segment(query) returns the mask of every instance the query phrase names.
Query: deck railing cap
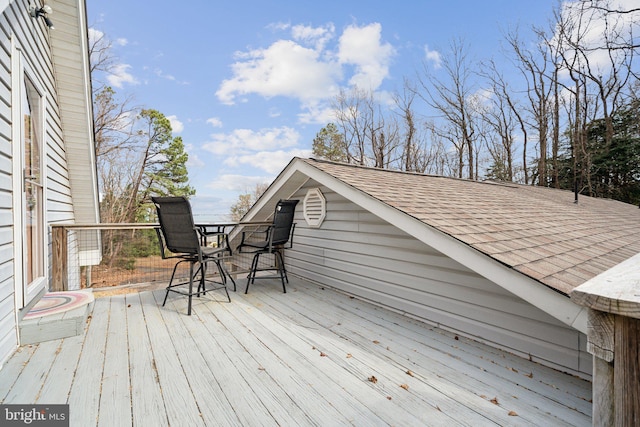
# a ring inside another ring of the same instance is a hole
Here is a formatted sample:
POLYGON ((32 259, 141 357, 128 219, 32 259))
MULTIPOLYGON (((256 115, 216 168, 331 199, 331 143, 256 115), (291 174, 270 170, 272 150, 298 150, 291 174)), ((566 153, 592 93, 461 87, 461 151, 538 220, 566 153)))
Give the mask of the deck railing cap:
POLYGON ((640 253, 619 264, 579 286, 571 292, 570 297, 576 303, 596 310, 640 319, 640 253))

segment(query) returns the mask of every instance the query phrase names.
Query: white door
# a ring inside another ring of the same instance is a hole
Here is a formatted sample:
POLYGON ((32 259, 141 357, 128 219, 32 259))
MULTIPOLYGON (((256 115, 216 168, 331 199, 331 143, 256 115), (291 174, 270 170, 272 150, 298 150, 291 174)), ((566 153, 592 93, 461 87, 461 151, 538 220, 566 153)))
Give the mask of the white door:
POLYGON ((24 135, 22 152, 23 178, 22 200, 24 245, 23 250, 24 258, 23 262, 25 291, 29 291, 30 287, 39 284, 45 280, 44 257, 44 203, 42 157, 42 124, 40 96, 29 79, 25 77, 23 90, 24 94, 22 102, 24 135))
POLYGON ((16 292, 16 308, 20 309, 28 305, 46 286, 46 267, 44 206, 43 167, 44 111, 42 94, 37 89, 25 65, 20 51, 16 50, 17 59, 13 83, 14 115, 13 149, 14 207, 14 244, 16 292))

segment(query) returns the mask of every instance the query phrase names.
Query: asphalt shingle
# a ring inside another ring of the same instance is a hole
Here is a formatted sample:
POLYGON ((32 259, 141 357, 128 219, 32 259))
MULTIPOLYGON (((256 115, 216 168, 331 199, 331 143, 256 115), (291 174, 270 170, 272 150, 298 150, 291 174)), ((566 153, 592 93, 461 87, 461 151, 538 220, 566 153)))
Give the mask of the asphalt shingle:
POLYGON ((509 183, 482 182, 356 166, 307 159, 306 162, 387 205, 420 220, 426 225, 449 235, 485 254, 565 294, 589 279, 640 252, 640 209, 636 206, 612 200, 594 198, 580 195, 578 203, 574 203, 574 194, 569 191, 509 183))

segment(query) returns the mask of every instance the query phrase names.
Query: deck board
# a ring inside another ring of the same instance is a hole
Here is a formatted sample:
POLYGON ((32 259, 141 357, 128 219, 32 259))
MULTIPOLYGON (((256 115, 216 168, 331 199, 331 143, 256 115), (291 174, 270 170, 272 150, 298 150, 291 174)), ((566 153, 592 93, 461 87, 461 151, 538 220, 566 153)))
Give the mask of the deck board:
POLYGON ((37 399, 43 384, 42 380, 46 377, 51 366, 51 361, 54 360, 59 347, 59 342, 55 341, 50 341, 41 344, 31 357, 21 373, 21 377, 31 378, 34 380, 21 387, 13 387, 7 396, 7 400, 22 402, 35 402, 37 399))
MULTIPOLYGON (((335 322, 328 328, 336 335, 323 339, 325 335, 313 335, 314 339, 320 337, 316 344, 331 355, 337 353, 336 361, 351 374, 358 378, 368 378, 373 375, 378 380, 374 387, 379 388, 394 400, 394 405, 408 412, 419 406, 426 409, 419 414, 423 423, 433 422, 436 414, 441 418, 441 422, 446 424, 485 425, 492 423, 508 426, 511 422, 508 415, 477 395, 466 391, 457 384, 453 384, 450 379, 444 380, 444 375, 431 365, 439 365, 438 361, 434 359, 423 360, 424 365, 429 369, 428 376, 423 376, 424 372, 409 360, 397 362, 397 351, 387 338, 377 333, 368 333, 358 326, 358 316, 354 316, 335 322), (406 374, 410 370, 412 375, 406 374)), ((299 303, 306 307, 304 316, 322 327, 326 327, 325 321, 332 318, 331 314, 316 308, 333 307, 332 305, 318 304, 316 299, 309 299, 305 296, 299 303)), ((275 305, 280 304, 281 313, 290 312, 289 300, 274 300, 275 305)), ((447 367, 443 364, 440 369, 447 367)))
POLYGON ((286 295, 277 282, 265 280, 250 288, 250 294, 232 293, 230 304, 214 292, 194 300, 192 316, 186 316, 186 298, 172 294, 163 308, 164 290, 97 298, 85 335, 20 348, 0 371, 0 402, 5 403, 70 403, 71 426, 109 425, 296 426, 328 425, 443 425, 449 427, 460 425, 591 425, 590 383, 432 326, 331 290, 292 278, 286 295))
MULTIPOLYGON (((253 404, 243 413, 238 413, 231 403, 236 399, 253 400, 253 391, 249 386, 242 387, 242 378, 235 369, 228 369, 232 366, 232 361, 225 357, 212 339, 206 327, 206 317, 201 317, 202 322, 193 322, 185 316, 175 316, 175 312, 163 312, 163 317, 176 317, 180 325, 179 329, 184 333, 173 335, 177 348, 183 346, 191 349, 187 353, 181 351, 178 355, 187 375, 191 380, 191 386, 205 423, 211 425, 217 422, 223 425, 238 423, 245 417, 259 419, 270 419, 267 409, 253 404), (240 387, 241 392, 237 395, 226 395, 222 388, 227 383, 233 383, 240 387)), ((202 307, 201 312, 206 315, 206 307, 202 307)))
MULTIPOLYGON (((590 414, 591 407, 589 389, 584 387, 584 381, 570 376, 564 376, 569 382, 566 387, 559 389, 553 386, 558 373, 551 369, 503 352, 494 353, 492 348, 474 341, 465 339, 437 328, 430 327, 420 322, 408 322, 398 314, 383 310, 368 310, 360 308, 360 302, 350 300, 345 296, 338 298, 335 292, 325 292, 319 293, 315 292, 314 298, 323 298, 326 303, 319 306, 352 310, 359 315, 353 317, 347 326, 328 327, 337 332, 341 329, 350 328, 342 332, 342 336, 356 337, 365 331, 371 336, 377 336, 381 347, 388 343, 387 348, 394 353, 390 358, 390 363, 400 359, 409 360, 423 354, 427 359, 417 362, 419 366, 428 367, 436 366, 431 374, 443 376, 457 387, 468 387, 469 391, 494 398, 497 392, 504 397, 499 402, 510 403, 516 406, 508 409, 518 411, 517 407, 522 406, 522 398, 526 398, 527 406, 536 406, 543 409, 532 421, 536 422, 561 401, 563 406, 568 404, 576 408, 577 412, 575 422, 579 422, 583 415, 590 414), (441 363, 442 353, 448 356, 446 363, 441 363), (385 318, 377 317, 375 313, 384 313, 385 318), (498 357, 487 357, 493 353, 498 357)), ((565 419, 553 421, 562 423, 565 419)), ((364 336, 362 344, 367 344, 364 336)), ((305 297, 311 293, 306 291, 305 297)))
MULTIPOLYGON (((293 396, 299 392, 295 384, 290 381, 282 380, 289 377, 289 370, 278 363, 267 363, 264 353, 264 347, 255 339, 242 339, 238 330, 239 326, 236 319, 226 309, 222 310, 211 307, 211 311, 205 314, 205 327, 214 339, 208 343, 213 347, 210 353, 214 358, 224 357, 224 364, 220 370, 235 372, 239 375, 237 379, 242 389, 249 389, 252 400, 247 400, 240 395, 240 399, 229 396, 238 408, 238 416, 245 418, 244 410, 237 404, 241 402, 250 407, 257 405, 268 408, 271 419, 280 425, 292 425, 296 423, 303 425, 308 425, 312 422, 300 407, 293 396), (228 365, 234 366, 230 371, 228 365)), ((230 382, 222 381, 223 386, 230 382)), ((243 423, 248 422, 244 418, 243 423)))
POLYGON ((2 367, 0 370, 0 377, 3 379, 0 382, 0 401, 6 400, 8 394, 12 389, 15 383, 19 378, 24 368, 28 363, 29 360, 36 350, 38 346, 27 345, 29 346, 23 346, 18 348, 2 367))
POLYGON ((101 392, 101 387, 104 363, 106 355, 105 350, 110 313, 109 312, 110 304, 110 300, 101 300, 99 304, 95 303, 88 326, 82 350, 79 355, 78 363, 71 388, 68 393, 68 402, 70 406, 70 425, 85 426, 97 425, 101 392))
POLYGON ((249 349, 264 371, 272 375, 296 396, 298 404, 307 410, 311 418, 317 420, 323 416, 342 424, 358 419, 371 425, 380 424, 381 418, 358 401, 359 390, 344 394, 344 388, 352 385, 345 382, 332 370, 333 366, 327 364, 312 347, 298 339, 296 335, 291 333, 291 329, 282 328, 271 320, 261 315, 262 310, 256 310, 251 305, 243 304, 242 309, 232 311, 236 318, 236 328, 241 328, 245 331, 241 335, 242 345, 249 349))
POLYGON ((82 348, 84 343, 84 335, 77 335, 77 336, 65 338, 64 344, 58 340, 59 350, 51 366, 50 371, 45 380, 36 403, 55 404, 63 404, 67 402, 67 397, 71 388, 82 348))
POLYGON ((179 322, 178 316, 170 315, 163 317, 161 311, 156 305, 152 295, 144 293, 140 296, 145 310, 145 317, 148 327, 149 337, 152 343, 153 354, 168 419, 170 425, 182 425, 199 426, 204 425, 197 403, 194 398, 189 379, 185 374, 182 364, 177 356, 179 352, 189 352, 191 347, 175 347, 174 336, 183 334, 184 332, 179 322))
POLYGON ((109 321, 105 351, 110 356, 105 359, 100 398, 100 415, 98 425, 108 427, 126 425, 131 422, 131 396, 129 354, 129 343, 125 332, 127 327, 126 306, 126 300, 124 295, 117 295, 110 298, 109 321))
POLYGON ((139 293, 126 294, 127 310, 127 335, 130 344, 134 342, 138 345, 129 345, 129 352, 131 387, 132 424, 136 426, 148 425, 163 426, 169 424, 155 365, 154 353, 148 333, 146 320, 141 299, 139 293))
MULTIPOLYGON (((374 368, 370 365, 384 365, 379 359, 375 358, 365 349, 360 349, 360 356, 357 349, 351 342, 331 334, 326 337, 314 332, 324 330, 315 323, 297 315, 294 319, 285 319, 278 325, 270 324, 269 329, 282 329, 283 333, 289 334, 288 343, 295 346, 300 356, 321 367, 321 371, 328 374, 328 378, 320 381, 331 381, 348 392, 346 396, 356 400, 349 403, 357 410, 364 408, 375 409, 378 416, 387 424, 416 425, 425 423, 421 418, 425 417, 433 423, 445 424, 461 422, 452 420, 434 406, 427 405, 412 398, 413 393, 408 393, 400 387, 400 383, 385 382, 380 369, 374 368), (360 370, 356 369, 356 364, 365 359, 369 359, 369 367, 360 370), (377 378, 377 382, 368 381, 373 375, 377 378), (360 357, 348 358, 349 353, 360 357), (416 407, 422 407, 419 412, 414 411, 416 407)), ((274 299, 261 298, 261 310, 256 312, 261 323, 267 322, 268 318, 273 319, 278 318, 272 304, 276 304, 281 295, 274 295, 274 299)), ((341 413, 349 413, 350 408, 346 406, 348 402, 343 402, 341 413)), ((363 419, 363 414, 354 413, 351 420, 359 420, 363 419)), ((337 392, 333 390, 324 396, 332 396, 337 392)), ((402 379, 407 376, 402 372, 402 379)), ((371 423, 375 425, 374 418, 371 423)))

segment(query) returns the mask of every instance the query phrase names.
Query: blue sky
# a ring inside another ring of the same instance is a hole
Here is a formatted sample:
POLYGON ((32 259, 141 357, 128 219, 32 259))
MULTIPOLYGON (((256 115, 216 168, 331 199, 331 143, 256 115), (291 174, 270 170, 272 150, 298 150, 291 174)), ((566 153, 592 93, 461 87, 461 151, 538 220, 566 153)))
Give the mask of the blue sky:
POLYGON ((355 85, 368 86, 381 93, 402 89, 403 78, 413 78, 425 64, 434 68, 454 38, 464 40, 474 60, 499 57, 507 30, 518 27, 523 38, 530 38, 532 25, 547 28, 557 0, 427 1, 284 1, 168 1, 144 2, 87 0, 88 20, 91 31, 101 32, 112 41, 116 63, 110 83, 119 95, 133 95, 135 104, 158 110, 171 119, 175 136, 182 136, 190 157, 188 167, 191 183, 198 191, 192 203, 199 220, 223 220, 240 194, 252 191, 256 183, 270 182, 294 156, 310 156, 313 137, 331 118, 329 108, 331 98, 340 89, 355 85))

